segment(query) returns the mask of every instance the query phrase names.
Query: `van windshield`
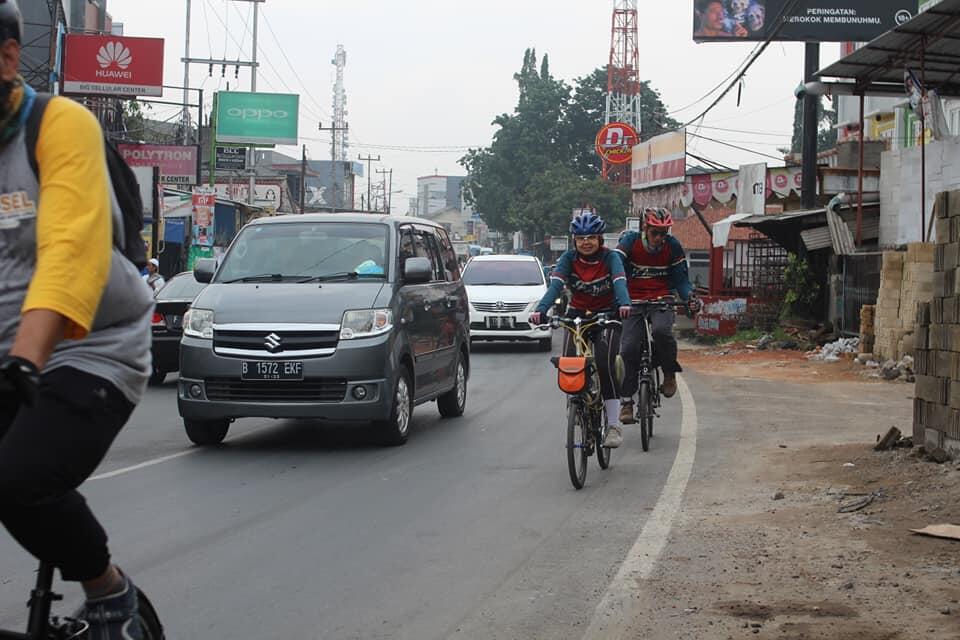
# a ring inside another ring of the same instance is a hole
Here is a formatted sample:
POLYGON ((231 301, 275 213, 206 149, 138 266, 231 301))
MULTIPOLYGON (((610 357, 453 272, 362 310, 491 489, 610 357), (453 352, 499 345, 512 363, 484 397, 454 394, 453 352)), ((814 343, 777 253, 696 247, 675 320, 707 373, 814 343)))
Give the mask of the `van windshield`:
POLYGON ((231 247, 217 273, 215 282, 224 283, 248 281, 277 282, 314 281, 345 276, 361 279, 385 279, 388 275, 387 247, 388 229, 387 225, 372 223, 323 222, 283 222, 268 224, 250 225, 243 229, 231 247))

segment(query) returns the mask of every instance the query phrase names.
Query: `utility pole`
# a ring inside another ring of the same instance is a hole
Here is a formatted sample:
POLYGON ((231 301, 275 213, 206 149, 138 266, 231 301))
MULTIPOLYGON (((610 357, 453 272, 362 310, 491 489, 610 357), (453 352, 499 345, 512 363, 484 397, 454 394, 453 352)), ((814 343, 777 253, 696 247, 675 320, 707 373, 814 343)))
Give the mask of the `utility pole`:
POLYGON ((306 145, 302 145, 302 152, 301 174, 300 181, 300 208, 301 214, 305 213, 305 196, 306 188, 305 184, 307 163, 306 145))
MULTIPOLYGON (((186 0, 186 19, 185 42, 183 96, 182 135, 182 145, 188 144, 189 113, 188 109, 189 79, 190 39, 191 15, 191 0, 186 0)), ((202 119, 198 125, 198 130, 202 123, 202 119)), ((201 102, 201 111, 202 109, 202 100, 201 102)))
POLYGON ((367 192, 367 208, 371 210, 371 184, 372 186, 371 178, 372 178, 371 174, 372 162, 381 162, 380 154, 375 158, 369 155, 365 157, 358 155, 358 160, 367 162, 368 189, 367 192))
POLYGON ((393 169, 386 170, 379 170, 378 168, 377 173, 384 176, 383 184, 384 192, 384 212, 390 215, 392 208, 392 177, 393 169), (387 176, 389 176, 389 187, 387 181, 387 176))
POLYGON ((341 126, 335 121, 331 127, 323 127, 321 121, 318 125, 318 131, 330 131, 332 136, 331 157, 331 190, 333 194, 330 200, 331 212, 336 212, 338 198, 341 194, 337 184, 336 175, 336 168, 338 160, 338 150, 337 146, 338 138, 338 132, 344 132, 348 131, 349 126, 347 122, 341 126))
MULTIPOLYGON (((230 0, 234 2, 254 2, 253 30, 252 35, 252 55, 250 61, 202 58, 192 58, 189 54, 189 39, 191 15, 191 1, 187 0, 186 35, 187 33, 185 55, 181 61, 185 63, 184 100, 185 105, 184 114, 185 124, 189 117, 186 110, 186 104, 187 100, 186 93, 189 88, 189 64, 207 64, 212 69, 214 65, 222 66, 224 69, 228 66, 234 67, 238 72, 240 67, 249 67, 251 71, 251 91, 256 93, 257 83, 257 70, 259 65, 257 61, 258 26, 258 14, 259 4, 267 0, 230 0)), ((250 157, 249 167, 250 171, 248 203, 253 204, 255 200, 255 178, 256 174, 255 167, 256 162, 255 147, 251 146, 249 151, 250 157)))
MULTIPOLYGON (((804 98, 803 111, 802 154, 802 183, 801 193, 802 207, 808 210, 816 208, 817 167, 818 125, 817 118, 819 105, 822 98, 808 91, 804 98)), ((805 43, 805 77, 804 82, 813 82, 819 66, 820 43, 805 43)))

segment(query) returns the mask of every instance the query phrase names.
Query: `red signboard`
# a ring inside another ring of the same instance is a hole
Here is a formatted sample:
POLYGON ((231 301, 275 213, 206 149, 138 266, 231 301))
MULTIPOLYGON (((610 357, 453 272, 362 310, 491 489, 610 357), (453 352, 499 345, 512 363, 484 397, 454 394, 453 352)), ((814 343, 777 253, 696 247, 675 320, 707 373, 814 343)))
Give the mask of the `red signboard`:
POLYGON ((629 124, 618 122, 606 124, 598 133, 596 139, 596 151, 607 162, 613 164, 625 164, 631 161, 633 147, 639 141, 639 137, 635 129, 629 124))
POLYGON ((158 167, 160 171, 160 183, 192 185, 198 184, 198 179, 200 152, 198 146, 188 146, 145 144, 118 144, 118 148, 121 154, 131 167, 139 166, 158 167))
POLYGON ((64 92, 76 94, 99 94, 125 96, 162 96, 164 40, 157 38, 141 38, 100 35, 67 34, 64 61, 64 92))
POLYGON ((697 330, 700 334, 727 337, 735 335, 740 320, 747 313, 748 303, 747 298, 736 298, 712 296, 705 296, 701 298, 703 307, 696 319, 697 330))

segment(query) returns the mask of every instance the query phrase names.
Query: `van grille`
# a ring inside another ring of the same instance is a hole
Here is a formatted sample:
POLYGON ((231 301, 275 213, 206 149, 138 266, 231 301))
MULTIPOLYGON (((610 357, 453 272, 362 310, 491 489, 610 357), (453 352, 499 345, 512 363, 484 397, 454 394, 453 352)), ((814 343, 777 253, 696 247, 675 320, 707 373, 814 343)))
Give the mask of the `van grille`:
POLYGON ((347 383, 345 379, 307 379, 303 381, 243 381, 236 379, 207 379, 205 383, 207 399, 213 401, 272 402, 334 403, 343 401, 346 395, 347 383))
POLYGON ((276 355, 286 352, 334 349, 337 345, 339 338, 339 331, 280 331, 258 330, 254 331, 244 330, 214 330, 214 350, 232 349, 276 355), (267 337, 273 334, 277 336, 281 345, 280 351, 269 352, 267 348, 267 337))

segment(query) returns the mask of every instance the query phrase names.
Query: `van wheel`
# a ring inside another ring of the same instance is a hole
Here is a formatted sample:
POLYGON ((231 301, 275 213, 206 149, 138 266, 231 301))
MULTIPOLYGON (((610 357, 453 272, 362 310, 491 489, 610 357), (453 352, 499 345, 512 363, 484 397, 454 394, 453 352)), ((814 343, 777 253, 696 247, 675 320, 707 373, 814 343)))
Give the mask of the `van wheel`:
POLYGON ((149 384, 152 386, 159 386, 163 384, 167 376, 167 372, 161 369, 154 367, 149 378, 149 384))
POLYGON ((230 422, 230 419, 214 420, 200 420, 184 419, 183 422, 188 437, 194 444, 202 446, 208 446, 220 444, 224 439, 228 431, 230 422))
POLYGON ((463 360, 462 355, 458 355, 455 371, 455 383, 453 388, 446 393, 438 397, 437 402, 440 415, 445 418, 450 418, 462 416, 465 410, 467 395, 467 380, 466 369, 463 360))
POLYGON ((386 445, 397 446, 405 444, 407 440, 413 411, 413 396, 410 381, 410 374, 404 366, 399 372, 395 384, 390 418, 384 421, 376 421, 373 426, 380 434, 386 445))

